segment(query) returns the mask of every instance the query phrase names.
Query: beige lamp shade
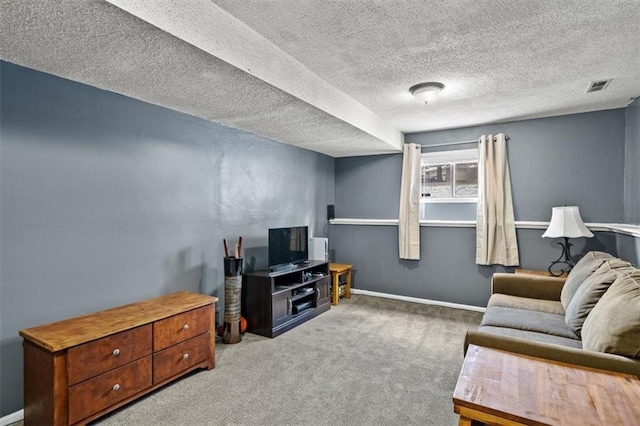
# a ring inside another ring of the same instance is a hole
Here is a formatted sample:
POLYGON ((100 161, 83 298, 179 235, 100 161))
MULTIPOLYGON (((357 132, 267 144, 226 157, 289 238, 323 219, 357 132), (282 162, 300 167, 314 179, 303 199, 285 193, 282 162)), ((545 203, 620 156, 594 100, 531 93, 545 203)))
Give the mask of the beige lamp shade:
POLYGON ((585 225, 580 215, 578 206, 564 206, 560 207, 553 207, 551 220, 547 229, 542 236, 544 238, 557 238, 564 237, 566 238, 593 237, 594 235, 585 225))

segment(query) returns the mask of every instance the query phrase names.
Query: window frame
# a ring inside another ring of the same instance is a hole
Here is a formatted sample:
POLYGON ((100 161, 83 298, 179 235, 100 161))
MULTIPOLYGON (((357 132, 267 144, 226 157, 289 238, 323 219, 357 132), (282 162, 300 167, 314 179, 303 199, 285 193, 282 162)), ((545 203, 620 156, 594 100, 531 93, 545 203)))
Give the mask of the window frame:
POLYGON ((421 174, 420 203, 477 203, 477 195, 474 197, 467 197, 455 196, 456 176, 456 165, 461 164, 474 163, 478 164, 478 148, 471 149, 442 151, 422 153, 421 158, 421 174), (449 164, 451 172, 450 181, 451 197, 443 198, 432 198, 422 196, 423 191, 422 172, 422 168, 426 166, 441 166, 449 164))

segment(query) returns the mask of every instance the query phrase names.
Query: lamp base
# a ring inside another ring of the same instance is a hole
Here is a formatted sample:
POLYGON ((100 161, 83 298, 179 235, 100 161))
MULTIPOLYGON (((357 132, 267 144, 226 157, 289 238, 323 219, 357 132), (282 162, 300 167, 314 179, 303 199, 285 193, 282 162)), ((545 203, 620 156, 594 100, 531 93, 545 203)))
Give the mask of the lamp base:
POLYGON ((567 237, 564 237, 564 243, 556 243, 562 247, 562 252, 559 258, 551 263, 548 269, 549 274, 556 277, 562 276, 564 274, 570 272, 573 267, 575 263, 572 258, 570 252, 570 248, 572 245, 567 237), (558 272, 557 269, 554 273, 553 269, 562 264, 566 265, 566 270, 562 267, 558 272))

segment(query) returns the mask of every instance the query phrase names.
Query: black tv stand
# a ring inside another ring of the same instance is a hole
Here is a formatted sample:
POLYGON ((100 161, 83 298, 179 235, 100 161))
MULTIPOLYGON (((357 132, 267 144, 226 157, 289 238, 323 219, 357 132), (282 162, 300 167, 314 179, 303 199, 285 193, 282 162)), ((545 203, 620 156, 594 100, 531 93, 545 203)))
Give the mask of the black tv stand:
POLYGON ((244 274, 242 292, 242 316, 247 319, 247 331, 252 333, 270 337, 275 337, 316 316, 330 309, 329 289, 330 285, 329 263, 325 261, 309 261, 308 263, 293 265, 285 270, 275 271, 258 271, 244 274))

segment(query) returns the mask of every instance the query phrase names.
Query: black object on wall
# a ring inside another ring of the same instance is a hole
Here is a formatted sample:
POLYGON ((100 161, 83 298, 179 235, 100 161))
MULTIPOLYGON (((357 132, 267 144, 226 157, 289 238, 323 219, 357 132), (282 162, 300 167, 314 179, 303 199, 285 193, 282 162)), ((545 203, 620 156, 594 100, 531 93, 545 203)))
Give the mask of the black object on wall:
POLYGON ((331 220, 335 218, 335 212, 334 205, 327 205, 327 220, 331 220))

